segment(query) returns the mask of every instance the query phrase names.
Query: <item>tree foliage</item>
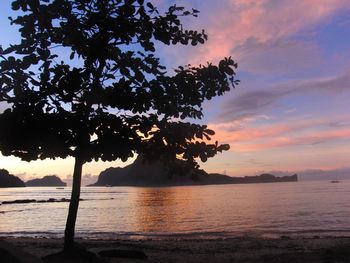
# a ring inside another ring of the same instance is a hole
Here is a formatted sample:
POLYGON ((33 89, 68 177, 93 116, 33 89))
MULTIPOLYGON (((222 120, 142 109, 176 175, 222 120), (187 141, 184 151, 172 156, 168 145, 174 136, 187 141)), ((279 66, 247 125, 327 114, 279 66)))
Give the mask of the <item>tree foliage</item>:
POLYGON ((203 161, 215 155, 217 151, 228 150, 228 145, 208 144, 203 141, 215 133, 204 125, 192 124, 182 119, 198 119, 202 118, 202 105, 204 101, 222 95, 237 83, 234 76, 237 65, 231 58, 226 58, 217 65, 209 64, 205 65, 180 67, 170 74, 166 70, 155 53, 156 42, 161 42, 167 45, 177 44, 196 45, 205 41, 207 37, 205 31, 185 30, 180 22, 181 16, 197 16, 198 10, 189 10, 173 5, 163 14, 159 14, 158 10, 149 2, 141 0, 41 0, 17 0, 12 3, 13 10, 21 10, 22 14, 16 18, 11 18, 11 23, 18 26, 22 39, 20 43, 11 45, 1 51, 0 74, 0 99, 11 106, 0 115, 0 150, 4 156, 13 155, 28 161, 39 159, 74 156, 80 158, 85 162, 95 160, 111 161, 119 158, 124 161, 135 153, 155 153, 170 156, 181 156, 188 161, 199 156, 203 161), (70 52, 70 59, 62 59, 62 52, 70 52))

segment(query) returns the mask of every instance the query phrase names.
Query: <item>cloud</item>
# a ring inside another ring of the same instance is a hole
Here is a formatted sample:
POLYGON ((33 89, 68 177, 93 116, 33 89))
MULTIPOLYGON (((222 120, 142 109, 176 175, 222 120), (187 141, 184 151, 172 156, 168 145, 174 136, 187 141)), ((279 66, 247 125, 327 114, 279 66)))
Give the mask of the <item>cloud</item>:
POLYGON ((29 179, 27 178, 31 179, 30 177, 31 175, 26 172, 19 172, 21 173, 16 173, 15 176, 16 176, 23 180, 23 181, 27 181, 29 179))
POLYGON ((286 110, 282 113, 287 114, 291 114, 296 112, 298 110, 295 108, 291 108, 286 110))
POLYGON ((289 91, 276 91, 270 90, 264 89, 266 90, 257 90, 248 92, 241 95, 233 97, 223 105, 223 108, 216 121, 230 121, 241 120, 249 117, 251 118, 260 114, 265 110, 275 105, 278 99, 290 93, 289 91))
POLYGON ((216 132, 214 139, 224 143, 229 143, 231 146, 231 150, 237 152, 252 152, 277 148, 302 145, 306 145, 310 146, 324 143, 332 141, 336 141, 350 139, 350 119, 346 118, 340 118, 331 122, 324 120, 314 120, 312 119, 301 121, 295 123, 271 124, 256 126, 247 126, 239 130, 232 131, 231 126, 235 127, 238 121, 231 123, 210 124, 208 128, 215 130, 216 132), (337 125, 341 122, 341 126, 337 125))
POLYGON ((284 72, 290 74, 293 72, 299 72, 319 65, 322 61, 321 56, 321 52, 317 45, 314 43, 302 41, 277 39, 260 42, 255 38, 249 38, 243 43, 233 48, 232 53, 239 62, 240 66, 239 69, 245 71, 257 73, 268 73, 272 72, 280 74, 284 72))
POLYGON ((295 92, 310 91, 316 91, 314 92, 324 91, 328 92, 332 94, 338 94, 342 92, 349 91, 350 91, 350 71, 345 74, 337 77, 326 78, 313 80, 304 81, 297 83, 297 82, 286 85, 286 88, 291 90, 295 92))
POLYGON ((210 38, 208 42, 201 51, 197 58, 205 59, 210 61, 221 57, 230 55, 232 50, 247 43, 249 39, 253 39, 259 50, 262 46, 271 43, 282 45, 281 39, 286 39, 295 34, 303 30, 307 30, 320 23, 324 22, 337 12, 345 9, 349 9, 349 3, 345 0, 322 1, 312 0, 288 1, 273 1, 263 0, 259 1, 233 0, 226 0, 222 6, 223 8, 209 18, 209 26, 208 31, 210 38))
POLYGON ((249 159, 244 159, 240 161, 235 165, 240 166, 246 167, 249 166, 267 167, 274 166, 270 163, 266 163, 262 161, 258 160, 254 158, 247 158, 249 159))
POLYGON ((83 177, 83 179, 91 179, 93 176, 90 174, 84 174, 83 177))
POLYGON ((318 94, 323 93, 323 95, 332 96, 339 95, 345 92, 350 92, 350 72, 347 73, 340 76, 328 78, 322 78, 298 81, 293 80, 288 82, 275 85, 258 90, 249 89, 251 90, 249 92, 245 92, 240 95, 235 94, 223 104, 221 113, 217 116, 216 120, 219 122, 240 120, 246 118, 260 115, 271 108, 275 107, 279 104, 281 99, 290 96, 313 94, 318 94))
MULTIPOLYGON (((236 127, 237 121, 231 123, 209 124, 210 128, 216 131, 220 138, 226 141, 235 142, 248 141, 260 139, 264 139, 267 137, 274 137, 281 136, 284 134, 289 134, 293 132, 307 130, 314 128, 331 128, 329 122, 324 120, 314 120, 306 119, 306 120, 291 124, 290 123, 274 124, 269 124, 257 126, 249 126, 248 127, 249 123, 245 124, 248 125, 240 130, 234 130, 230 127, 236 127)), ((342 123, 342 120, 337 121, 342 123)), ((256 119, 250 119, 253 121, 256 119)), ((350 124, 346 126, 347 128, 350 124)))
POLYGON ((299 136, 283 136, 272 138, 266 142, 252 143, 247 145, 241 150, 246 151, 251 151, 264 150, 274 148, 284 147, 288 146, 311 145, 315 145, 331 141, 346 139, 350 139, 350 129, 345 129, 347 130, 328 131, 316 132, 318 133, 299 136))
POLYGON ((37 173, 36 173, 20 172, 18 173, 16 173, 15 176, 16 176, 23 180, 24 181, 26 181, 38 178, 38 177, 37 173))
POLYGON ((95 183, 96 183, 96 182, 98 178, 98 176, 93 175, 89 173, 85 174, 82 177, 82 185, 89 185, 95 183))

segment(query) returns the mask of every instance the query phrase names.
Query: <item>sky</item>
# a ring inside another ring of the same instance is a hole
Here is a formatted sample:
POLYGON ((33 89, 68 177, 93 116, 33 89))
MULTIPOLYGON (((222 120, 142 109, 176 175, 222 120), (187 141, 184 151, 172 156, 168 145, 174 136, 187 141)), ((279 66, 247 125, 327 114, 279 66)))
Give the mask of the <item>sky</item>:
MULTIPOLYGON (((180 65, 206 63, 207 61, 216 63, 224 57, 231 56, 238 64, 237 76, 242 83, 224 96, 205 103, 203 122, 216 131, 214 139, 222 143, 229 143, 231 147, 229 151, 218 155, 199 165, 208 172, 218 172, 233 176, 252 175, 269 171, 297 171, 313 169, 330 170, 350 167, 350 11, 349 0, 202 0, 185 1, 153 0, 160 10, 174 3, 200 10, 199 18, 184 19, 186 27, 196 29, 205 29, 209 37, 208 41, 203 45, 194 47, 158 45, 159 56, 170 71, 180 65)), ((24 179, 52 174, 58 175, 65 180, 70 180, 73 167, 73 159, 40 161, 25 163, 14 157, 0 157, 0 168, 4 168, 24 179)), ((9 6, 10 0, 2 0, 0 13, 1 43, 4 46, 18 39, 18 33, 9 24, 7 18, 11 13, 9 6)), ((90 163, 83 167, 84 181, 94 180, 99 172, 109 167, 123 166, 132 162, 130 159, 126 164, 119 161, 90 163)))

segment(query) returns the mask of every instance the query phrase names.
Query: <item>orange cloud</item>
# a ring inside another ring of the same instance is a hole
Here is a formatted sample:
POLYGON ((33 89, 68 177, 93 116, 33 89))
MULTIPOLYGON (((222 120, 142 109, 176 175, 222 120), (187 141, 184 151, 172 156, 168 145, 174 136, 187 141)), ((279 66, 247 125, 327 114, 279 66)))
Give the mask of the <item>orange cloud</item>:
POLYGON ((330 141, 350 139, 350 130, 349 125, 342 127, 331 127, 330 123, 320 120, 316 120, 312 121, 307 121, 294 124, 283 124, 248 127, 243 129, 233 130, 229 123, 215 124, 210 124, 208 128, 215 130, 216 132, 214 139, 224 143, 229 143, 231 146, 231 150, 237 152, 252 152, 262 150, 267 150, 275 148, 302 145, 314 145, 330 141))
POLYGON ((308 136, 293 137, 283 136, 268 139, 264 141, 252 142, 235 142, 231 143, 231 150, 237 152, 252 152, 270 150, 276 148, 288 147, 293 146, 302 146, 313 145, 327 142, 328 141, 332 141, 346 139, 350 139, 350 129, 348 130, 332 132, 323 132, 315 136, 310 135, 308 136))

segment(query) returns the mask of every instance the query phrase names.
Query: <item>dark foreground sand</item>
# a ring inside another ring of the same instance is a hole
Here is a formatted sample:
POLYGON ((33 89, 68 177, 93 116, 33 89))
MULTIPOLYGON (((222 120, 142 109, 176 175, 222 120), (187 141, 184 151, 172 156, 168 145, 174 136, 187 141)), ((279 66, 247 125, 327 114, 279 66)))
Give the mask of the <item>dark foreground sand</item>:
MULTIPOLYGON (((207 240, 190 240, 186 239, 170 240, 112 240, 108 241, 98 240, 77 240, 91 251, 98 252, 104 250, 115 250, 122 251, 121 255, 117 258, 109 257, 102 257, 103 262, 193 262, 258 262, 292 262, 290 263, 306 262, 310 263, 317 262, 350 262, 350 237, 335 237, 291 238, 287 237, 276 239, 265 239, 244 237, 238 238, 207 240), (126 250, 131 250, 145 253, 148 259, 132 258, 123 252, 126 250), (130 258, 124 258, 121 256, 127 256, 130 258)), ((3 240, 24 251, 41 258, 47 255, 60 251, 62 247, 62 239, 28 238, 3 238, 3 240)), ((87 262, 85 261, 70 261, 66 260, 60 262, 87 262)), ((4 263, 0 258, 0 263, 4 263)))

